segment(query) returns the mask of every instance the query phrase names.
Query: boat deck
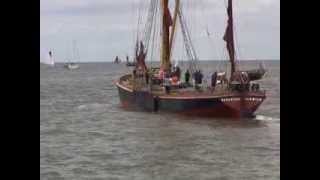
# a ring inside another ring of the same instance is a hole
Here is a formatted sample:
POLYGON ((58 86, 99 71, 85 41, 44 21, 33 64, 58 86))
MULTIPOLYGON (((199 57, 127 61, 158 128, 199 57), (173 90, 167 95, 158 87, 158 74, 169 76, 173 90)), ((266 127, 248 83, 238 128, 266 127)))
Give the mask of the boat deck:
MULTIPOLYGON (((203 86, 198 89, 194 87, 178 88, 173 88, 171 89, 169 94, 166 94, 163 86, 157 85, 153 85, 151 88, 150 85, 145 84, 144 80, 142 78, 142 81, 138 80, 137 82, 136 80, 135 88, 139 90, 140 91, 151 92, 153 95, 162 97, 167 98, 181 97, 190 98, 195 97, 199 98, 204 97, 211 97, 220 96, 218 97, 226 96, 224 97, 239 95, 239 93, 237 92, 232 91, 228 90, 226 85, 219 85, 213 90, 212 88, 203 86)), ((133 87, 132 80, 129 75, 125 77, 127 78, 122 78, 119 83, 121 86, 130 91, 133 91, 133 87)), ((261 96, 261 91, 250 91, 250 94, 254 96, 261 96)))

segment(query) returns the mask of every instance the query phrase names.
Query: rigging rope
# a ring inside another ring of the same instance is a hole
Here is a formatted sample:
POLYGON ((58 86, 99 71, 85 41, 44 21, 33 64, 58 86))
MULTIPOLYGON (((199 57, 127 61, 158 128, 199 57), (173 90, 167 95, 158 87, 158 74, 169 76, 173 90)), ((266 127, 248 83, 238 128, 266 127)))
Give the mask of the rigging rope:
POLYGON ((178 14, 180 22, 182 33, 184 41, 186 52, 189 59, 189 69, 193 74, 197 69, 197 64, 198 58, 196 52, 192 43, 190 33, 186 23, 186 20, 182 12, 182 10, 180 6, 178 14))
MULTIPOLYGON (((156 35, 158 31, 157 24, 158 23, 157 18, 154 18, 154 22, 152 23, 154 23, 153 28, 152 39, 151 44, 152 42, 151 47, 151 54, 150 58, 151 62, 151 68, 152 66, 152 62, 154 58, 154 53, 153 55, 155 46, 156 43, 155 42, 157 41, 157 37, 156 35)), ((159 9, 159 6, 158 6, 155 8, 155 12, 154 17, 157 17, 159 9)), ((158 0, 156 0, 157 2, 156 6, 157 5, 158 5, 158 0)))
POLYGON ((144 41, 143 39, 146 48, 145 53, 147 53, 149 47, 150 39, 154 23, 155 16, 156 14, 157 4, 158 0, 150 0, 150 4, 148 14, 147 21, 145 26, 145 30, 144 35, 145 33, 144 39, 144 41))

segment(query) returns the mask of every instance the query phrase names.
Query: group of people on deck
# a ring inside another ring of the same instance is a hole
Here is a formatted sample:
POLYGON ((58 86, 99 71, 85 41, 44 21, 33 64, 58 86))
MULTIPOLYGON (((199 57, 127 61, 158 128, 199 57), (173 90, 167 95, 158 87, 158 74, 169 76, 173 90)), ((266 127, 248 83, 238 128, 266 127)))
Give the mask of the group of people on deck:
MULTIPOLYGON (((181 84, 185 87, 191 86, 193 85, 196 89, 200 89, 203 82, 204 76, 200 69, 196 71, 191 75, 190 71, 187 69, 184 74, 184 82, 180 82, 181 75, 181 71, 179 67, 175 66, 172 73, 168 73, 160 72, 163 77, 163 85, 167 94, 171 92, 170 91, 171 87, 177 85, 181 85, 181 84), (193 83, 190 83, 190 82, 191 77, 193 81, 193 83)), ((224 73, 213 72, 210 76, 211 81, 210 84, 211 89, 214 90, 217 84, 220 83, 224 83, 227 81, 224 73)))
POLYGON ((198 90, 201 89, 204 84, 209 83, 207 87, 210 87, 213 91, 218 83, 224 83, 223 74, 215 72, 208 76, 204 76, 201 70, 197 70, 193 72, 188 69, 183 73, 183 77, 181 77, 182 72, 180 68, 177 64, 172 68, 170 63, 170 70, 166 71, 161 68, 157 74, 151 73, 146 67, 144 63, 139 63, 133 71, 133 76, 136 80, 136 87, 148 85, 150 88, 154 85, 158 84, 158 85, 162 84, 165 89, 165 93, 169 94, 172 88, 178 89, 180 88, 193 87, 198 90), (212 81, 210 83, 209 77, 212 81))

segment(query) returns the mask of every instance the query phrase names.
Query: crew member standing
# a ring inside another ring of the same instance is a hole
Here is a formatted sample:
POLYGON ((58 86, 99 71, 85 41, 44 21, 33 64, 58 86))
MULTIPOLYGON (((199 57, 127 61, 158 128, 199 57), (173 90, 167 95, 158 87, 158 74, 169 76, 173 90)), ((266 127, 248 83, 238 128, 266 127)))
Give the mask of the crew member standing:
POLYGON ((189 85, 190 73, 188 69, 187 70, 185 73, 185 82, 188 86, 189 85))
POLYGON ((197 83, 202 84, 203 76, 202 72, 199 70, 198 74, 199 72, 198 76, 199 75, 198 79, 199 77, 199 82, 197 83))
POLYGON ((179 81, 181 76, 181 71, 179 67, 180 66, 176 66, 175 72, 177 77, 178 77, 179 81))
POLYGON ((169 76, 170 78, 169 74, 166 74, 164 80, 164 84, 163 82, 164 85, 166 94, 169 94, 170 92, 170 81, 169 76))
POLYGON ((145 71, 146 84, 148 85, 149 83, 149 75, 148 71, 145 71))
POLYGON ((215 89, 217 78, 217 72, 215 72, 212 74, 211 80, 211 84, 213 91, 215 89))

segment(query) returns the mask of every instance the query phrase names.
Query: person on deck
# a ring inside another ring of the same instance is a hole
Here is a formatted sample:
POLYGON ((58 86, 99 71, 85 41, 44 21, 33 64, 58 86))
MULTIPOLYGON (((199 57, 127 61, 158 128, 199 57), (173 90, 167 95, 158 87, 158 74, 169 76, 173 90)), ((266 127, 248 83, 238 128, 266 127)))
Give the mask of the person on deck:
POLYGON ((199 75, 198 71, 195 71, 193 74, 193 80, 194 84, 193 82, 194 88, 198 89, 197 88, 198 86, 197 85, 199 81, 199 75))
POLYGON ((194 84, 198 83, 197 82, 198 76, 198 71, 195 71, 192 75, 192 79, 194 80, 194 84))
POLYGON ((146 84, 149 84, 149 75, 148 71, 145 71, 146 84))
POLYGON ((216 85, 217 79, 217 72, 215 72, 212 74, 211 81, 211 85, 213 90, 214 90, 216 85))
POLYGON ((173 72, 172 71, 172 65, 173 64, 169 63, 169 73, 173 72))
POLYGON ((202 84, 203 75, 200 70, 199 70, 195 72, 194 75, 194 79, 195 83, 194 87, 197 89, 201 88, 199 87, 201 86, 197 86, 202 84))
POLYGON ((202 84, 203 76, 202 72, 199 70, 198 73, 199 78, 198 76, 199 80, 199 82, 197 83, 202 84))
POLYGON ((117 64, 119 61, 119 60, 118 56, 116 56, 115 61, 117 64))
POLYGON ((175 73, 179 80, 180 80, 181 75, 181 71, 179 67, 180 66, 176 66, 175 73))
POLYGON ((187 70, 185 73, 185 82, 188 86, 189 85, 190 73, 188 69, 187 70))
POLYGON ((170 92, 170 81, 168 73, 167 75, 166 73, 163 84, 164 85, 166 94, 169 94, 170 92))
POLYGON ((133 71, 133 78, 136 78, 137 73, 135 69, 133 71))

